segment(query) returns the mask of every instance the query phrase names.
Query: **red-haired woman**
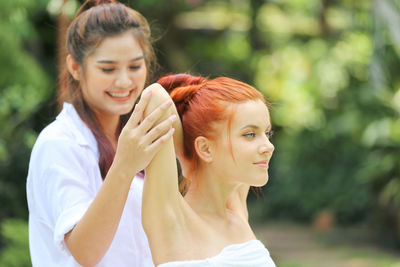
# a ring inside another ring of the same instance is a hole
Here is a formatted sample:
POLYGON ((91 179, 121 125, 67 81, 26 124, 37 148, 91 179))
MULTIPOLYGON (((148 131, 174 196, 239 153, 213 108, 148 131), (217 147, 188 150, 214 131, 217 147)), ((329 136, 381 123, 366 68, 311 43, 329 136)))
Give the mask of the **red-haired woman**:
POLYGON ((263 186, 268 182, 268 164, 275 147, 270 143, 271 129, 270 115, 265 101, 261 93, 247 84, 228 78, 222 77, 210 80, 185 74, 165 76, 157 82, 165 88, 156 85, 151 87, 153 97, 145 113, 150 112, 160 103, 169 98, 168 91, 176 106, 176 111, 173 106, 164 116, 168 116, 177 112, 181 120, 174 123, 175 132, 173 140, 169 140, 157 153, 146 169, 142 207, 142 222, 149 241, 154 263, 160 267, 224 266, 237 266, 268 267, 275 266, 266 248, 255 236, 247 220, 246 211, 231 208, 228 201, 240 187, 263 186), (175 152, 181 163, 183 174, 190 185, 184 197, 179 192, 175 152))
POLYGON ((145 85, 154 62, 154 55, 150 39, 150 31, 146 20, 137 12, 119 3, 109 0, 90 0, 85 2, 68 28, 67 39, 67 70, 60 99, 64 107, 55 120, 41 132, 32 151, 27 182, 27 195, 29 210, 29 236, 31 257, 33 266, 153 266, 147 239, 141 224, 141 202, 143 186, 143 178, 140 174, 163 144, 172 136, 172 118, 156 123, 172 103, 167 101, 146 117, 143 113, 151 97, 151 92, 144 92, 140 101, 135 105, 145 85))

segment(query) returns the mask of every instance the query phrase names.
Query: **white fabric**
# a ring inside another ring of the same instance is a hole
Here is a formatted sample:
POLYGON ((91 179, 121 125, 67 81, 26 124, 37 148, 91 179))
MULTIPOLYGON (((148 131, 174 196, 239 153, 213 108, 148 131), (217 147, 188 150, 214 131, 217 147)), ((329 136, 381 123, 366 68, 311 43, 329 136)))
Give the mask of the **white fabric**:
MULTIPOLYGON (((29 239, 32 264, 39 267, 56 266, 68 267, 73 266, 80 266, 69 252, 64 240, 64 235, 71 230, 82 217, 94 198, 102 184, 102 180, 98 164, 98 152, 97 143, 92 133, 80 118, 72 105, 65 103, 62 111, 55 120, 41 132, 32 150, 27 181, 27 196, 29 211, 29 239)), ((141 224, 141 205, 143 185, 143 178, 136 176, 133 180, 120 223, 111 246, 101 261, 97 266, 141 267, 154 266, 147 239, 141 224)))
POLYGON ((244 243, 230 245, 222 249, 222 251, 217 255, 213 257, 202 260, 183 261, 179 261, 164 263, 157 266, 159 267, 275 267, 275 265, 263 243, 258 240, 251 240, 244 243))

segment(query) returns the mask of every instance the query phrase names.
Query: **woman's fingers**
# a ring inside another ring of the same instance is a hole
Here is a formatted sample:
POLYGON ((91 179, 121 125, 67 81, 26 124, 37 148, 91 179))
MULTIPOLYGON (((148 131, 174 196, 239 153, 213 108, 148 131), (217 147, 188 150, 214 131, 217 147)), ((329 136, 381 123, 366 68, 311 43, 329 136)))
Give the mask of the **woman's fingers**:
POLYGON ((176 115, 173 115, 171 116, 160 123, 156 126, 151 129, 145 136, 143 139, 143 143, 148 144, 150 144, 149 145, 153 143, 164 135, 171 129, 172 125, 177 118, 176 115))
POLYGON ((152 155, 153 155, 159 150, 161 146, 167 142, 172 137, 175 130, 174 128, 171 128, 168 132, 163 135, 152 143, 146 148, 146 152, 147 152, 152 155))
POLYGON ((126 124, 127 126, 132 128, 136 127, 139 123, 143 116, 143 114, 151 98, 151 90, 145 90, 142 94, 140 99, 138 103, 136 105, 129 119, 126 124))
POLYGON ((167 100, 158 107, 147 116, 141 123, 139 127, 141 127, 141 132, 145 134, 146 133, 151 129, 152 129, 157 122, 163 117, 161 116, 165 116, 165 114, 168 109, 172 104, 172 100, 167 100))

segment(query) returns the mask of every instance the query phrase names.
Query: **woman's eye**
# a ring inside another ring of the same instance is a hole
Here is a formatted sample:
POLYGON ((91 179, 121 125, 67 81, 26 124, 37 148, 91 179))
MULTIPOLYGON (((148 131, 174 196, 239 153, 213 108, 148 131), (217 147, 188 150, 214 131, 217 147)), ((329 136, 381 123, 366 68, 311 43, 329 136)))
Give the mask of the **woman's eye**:
POLYGON ((273 136, 274 132, 271 130, 269 131, 268 131, 265 133, 268 138, 271 138, 273 136))
POLYGON ((101 70, 106 73, 110 73, 114 71, 114 69, 112 68, 102 68, 101 70))
POLYGON ((251 133, 247 133, 242 136, 244 136, 250 138, 254 138, 255 137, 255 133, 253 132, 249 132, 251 133))
POLYGON ((135 70, 140 69, 141 65, 137 65, 135 66, 131 66, 130 68, 131 70, 135 70))

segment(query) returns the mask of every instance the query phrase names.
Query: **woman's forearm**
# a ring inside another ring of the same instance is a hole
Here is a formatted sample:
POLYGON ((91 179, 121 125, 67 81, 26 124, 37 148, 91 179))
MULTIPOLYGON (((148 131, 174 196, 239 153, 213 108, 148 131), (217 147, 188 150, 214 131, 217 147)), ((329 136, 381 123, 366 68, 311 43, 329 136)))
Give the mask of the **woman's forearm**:
POLYGON ((172 140, 172 132, 170 131, 173 121, 169 120, 163 120, 163 116, 169 109, 172 103, 162 103, 144 116, 143 115, 151 98, 151 94, 147 91, 143 95, 125 126, 120 134, 114 160, 99 191, 92 202, 85 214, 72 230, 65 235, 65 241, 71 253, 80 264, 86 266, 94 266, 102 259, 110 246, 117 230, 125 205, 133 178, 139 171, 144 169, 168 140, 172 140), (154 135, 150 133, 156 128, 161 134, 154 135))
POLYGON ((71 253, 79 264, 86 266, 95 266, 104 256, 111 244, 117 230, 133 178, 125 177, 116 170, 112 165, 104 182, 95 198, 82 218, 70 232, 65 235, 65 241, 71 253))

